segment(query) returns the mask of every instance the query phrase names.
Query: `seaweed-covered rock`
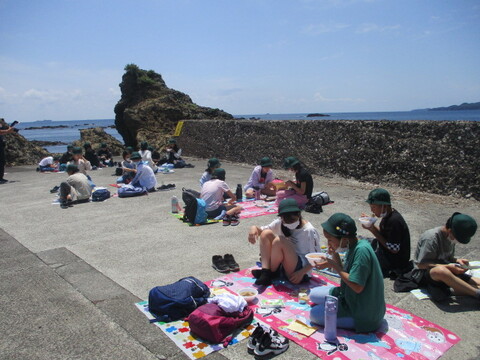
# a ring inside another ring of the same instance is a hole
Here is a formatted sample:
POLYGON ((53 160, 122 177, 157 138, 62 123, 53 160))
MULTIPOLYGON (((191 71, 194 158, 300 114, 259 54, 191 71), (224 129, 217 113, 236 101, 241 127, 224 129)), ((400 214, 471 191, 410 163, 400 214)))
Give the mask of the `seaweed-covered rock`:
POLYGON ((116 156, 120 156, 124 149, 124 145, 114 137, 106 133, 103 128, 99 127, 96 128, 80 129, 80 140, 74 141, 73 146, 83 147, 84 142, 90 142, 94 150, 98 150, 101 146, 101 143, 106 143, 112 155, 116 156))
POLYGON ((220 110, 196 105, 189 96, 181 92, 168 88, 161 76, 152 70, 146 71, 133 64, 125 66, 125 73, 120 84, 122 95, 115 107, 115 124, 126 145, 136 147, 139 142, 146 140, 153 146, 158 148, 164 145, 166 138, 171 136, 178 121, 186 119, 233 119, 232 115, 220 110))
MULTIPOLYGON (((43 158, 51 155, 48 151, 37 145, 29 141, 21 135, 21 132, 4 135, 6 158, 6 162, 8 166, 23 165, 33 165, 38 163, 43 158)), ((4 120, 0 118, 0 127, 7 126, 4 120)))

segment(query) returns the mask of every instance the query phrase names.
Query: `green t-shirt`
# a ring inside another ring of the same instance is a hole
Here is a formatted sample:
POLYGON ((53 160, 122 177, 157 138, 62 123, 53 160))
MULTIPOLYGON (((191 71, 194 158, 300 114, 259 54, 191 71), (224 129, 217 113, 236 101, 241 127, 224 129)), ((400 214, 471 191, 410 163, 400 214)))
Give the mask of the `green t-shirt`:
POLYGON ((352 317, 355 322, 355 330, 358 332, 369 332, 378 329, 385 314, 384 285, 382 272, 376 256, 370 244, 365 240, 359 240, 355 246, 350 248, 346 254, 344 269, 349 275, 349 280, 364 287, 363 291, 357 295, 343 280, 339 287, 332 288, 331 295, 338 297, 338 317, 352 317))

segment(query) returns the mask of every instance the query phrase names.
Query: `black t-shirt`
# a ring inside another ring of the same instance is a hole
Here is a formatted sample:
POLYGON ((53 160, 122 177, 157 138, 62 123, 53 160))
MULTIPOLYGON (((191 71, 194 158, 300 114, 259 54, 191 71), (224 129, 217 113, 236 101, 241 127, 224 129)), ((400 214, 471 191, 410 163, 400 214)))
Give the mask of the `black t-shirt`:
POLYGON ((392 253, 379 244, 379 248, 380 248, 392 267, 390 270, 398 269, 402 269, 408 266, 408 264, 410 257, 410 236, 408 226, 400 213, 394 209, 393 209, 391 213, 384 217, 380 223, 380 232, 386 240, 387 248, 398 250, 398 253, 392 253))
POLYGON ((98 158, 93 149, 89 149, 85 151, 85 157, 91 164, 93 166, 99 167, 100 163, 98 158))
POLYGON ((302 182, 306 182, 306 185, 305 194, 309 200, 310 199, 313 191, 313 181, 312 177, 308 171, 303 168, 299 168, 301 169, 295 174, 297 186, 299 186, 300 187, 302 182))
POLYGON ((73 160, 73 156, 70 152, 66 151, 62 156, 59 161, 60 164, 64 164, 68 163, 68 162, 73 160))

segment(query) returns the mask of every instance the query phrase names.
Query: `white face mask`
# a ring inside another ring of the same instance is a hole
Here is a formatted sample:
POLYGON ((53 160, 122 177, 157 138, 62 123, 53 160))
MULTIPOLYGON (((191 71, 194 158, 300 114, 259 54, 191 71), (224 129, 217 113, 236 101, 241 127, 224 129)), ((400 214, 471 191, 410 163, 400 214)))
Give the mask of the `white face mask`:
POLYGON ((283 223, 283 224, 286 228, 291 230, 295 229, 299 226, 300 222, 300 220, 297 220, 296 222, 289 224, 283 223))
POLYGON ((335 250, 336 253, 343 253, 347 251, 348 249, 349 242, 347 240, 347 243, 345 247, 340 247, 335 250))
MULTIPOLYGON (((387 214, 386 208, 384 212, 381 212, 381 215, 380 213, 379 218, 384 218, 387 214)), ((382 209, 383 211, 383 207, 382 205, 382 209)))

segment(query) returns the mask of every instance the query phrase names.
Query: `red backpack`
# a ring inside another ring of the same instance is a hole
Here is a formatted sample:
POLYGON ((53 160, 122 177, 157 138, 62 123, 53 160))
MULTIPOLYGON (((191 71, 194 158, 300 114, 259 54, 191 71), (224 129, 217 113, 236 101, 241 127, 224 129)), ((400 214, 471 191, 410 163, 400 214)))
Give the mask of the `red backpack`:
POLYGON ((232 333, 237 329, 249 324, 253 319, 254 313, 252 309, 246 306, 242 312, 236 312, 230 313, 226 312, 216 304, 212 303, 208 303, 197 308, 185 319, 189 324, 191 332, 203 339, 215 344, 222 343, 224 347, 227 347, 229 342, 233 339, 232 333))

